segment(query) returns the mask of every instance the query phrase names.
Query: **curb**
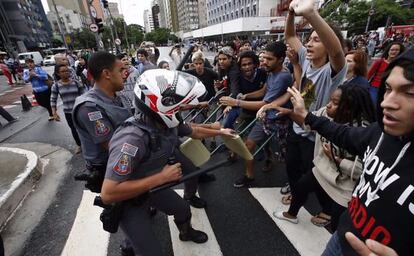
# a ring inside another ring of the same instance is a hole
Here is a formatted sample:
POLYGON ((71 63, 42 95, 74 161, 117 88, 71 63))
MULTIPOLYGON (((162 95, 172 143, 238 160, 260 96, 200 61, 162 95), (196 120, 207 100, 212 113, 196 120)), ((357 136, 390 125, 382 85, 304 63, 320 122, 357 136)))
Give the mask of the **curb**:
POLYGON ((41 164, 38 157, 34 152, 17 148, 4 147, 0 147, 0 152, 7 151, 22 155, 27 158, 27 162, 25 167, 23 171, 18 175, 12 183, 10 187, 4 194, 0 196, 0 227, 3 227, 14 212, 19 206, 21 202, 27 195, 31 191, 33 186, 37 180, 41 177, 41 164))

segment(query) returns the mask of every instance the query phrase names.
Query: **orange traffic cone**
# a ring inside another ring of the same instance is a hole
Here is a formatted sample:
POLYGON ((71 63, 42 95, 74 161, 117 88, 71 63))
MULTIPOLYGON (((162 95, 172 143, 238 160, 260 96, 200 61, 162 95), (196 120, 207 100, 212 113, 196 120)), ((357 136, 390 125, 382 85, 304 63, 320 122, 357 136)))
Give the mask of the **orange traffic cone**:
POLYGON ((32 95, 32 105, 33 107, 38 106, 40 105, 38 104, 34 95, 32 95))

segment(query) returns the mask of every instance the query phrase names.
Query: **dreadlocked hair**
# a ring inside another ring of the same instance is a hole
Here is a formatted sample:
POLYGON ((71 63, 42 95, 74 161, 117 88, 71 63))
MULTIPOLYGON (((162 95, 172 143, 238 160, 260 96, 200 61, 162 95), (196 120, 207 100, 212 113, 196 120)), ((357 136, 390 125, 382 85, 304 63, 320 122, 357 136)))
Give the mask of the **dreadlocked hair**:
POLYGON ((369 92, 365 89, 357 85, 350 83, 350 84, 338 86, 341 91, 341 96, 335 116, 333 121, 337 123, 346 124, 352 124, 356 122, 357 126, 362 126, 363 121, 371 123, 376 121, 376 117, 375 110, 369 92))

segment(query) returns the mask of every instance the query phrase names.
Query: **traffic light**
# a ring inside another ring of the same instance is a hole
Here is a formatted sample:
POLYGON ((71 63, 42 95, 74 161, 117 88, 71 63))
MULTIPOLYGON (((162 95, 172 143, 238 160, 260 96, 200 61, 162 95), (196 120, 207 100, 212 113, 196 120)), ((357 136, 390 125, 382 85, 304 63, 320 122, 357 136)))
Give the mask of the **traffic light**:
POLYGON ((98 27, 98 31, 96 32, 101 33, 102 33, 104 29, 103 30, 104 25, 102 19, 100 18, 95 18, 94 21, 95 19, 95 23, 98 27))
POLYGON ((109 5, 107 0, 101 0, 102 4, 104 8, 108 8, 109 5))

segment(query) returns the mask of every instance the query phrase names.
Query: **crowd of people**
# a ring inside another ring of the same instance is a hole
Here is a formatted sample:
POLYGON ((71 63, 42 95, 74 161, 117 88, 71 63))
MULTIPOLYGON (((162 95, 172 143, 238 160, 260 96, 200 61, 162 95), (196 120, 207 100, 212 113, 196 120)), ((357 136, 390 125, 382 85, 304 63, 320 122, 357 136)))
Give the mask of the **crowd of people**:
MULTIPOLYGON (((196 166, 179 149, 183 136, 203 140, 220 135, 232 138, 238 132, 250 127, 244 137, 245 147, 256 157, 245 161, 245 168, 239 179, 235 180, 234 187, 239 188, 255 185, 254 164, 260 156, 266 159, 263 171, 271 171, 273 160, 286 162, 287 183, 280 191, 286 211, 274 212, 274 217, 300 226, 297 216, 312 191, 316 195, 322 210, 309 221, 320 227, 329 226, 333 234, 322 255, 367 255, 371 252, 377 255, 413 255, 414 247, 410 239, 413 234, 413 174, 409 172, 413 156, 413 133, 414 57, 414 48, 407 49, 400 41, 389 42, 382 55, 369 68, 368 63, 375 54, 371 43, 359 37, 347 43, 338 28, 326 22, 310 4, 293 0, 286 21, 284 42, 261 41, 231 42, 218 49, 215 43, 208 44, 210 49, 218 52, 212 64, 206 57, 200 44, 194 47, 187 61, 181 45, 175 45, 168 54, 175 66, 184 66, 184 72, 172 71, 168 60, 159 60, 159 50, 153 45, 142 45, 134 57, 124 53, 115 56, 106 52, 97 52, 89 56, 81 55, 71 62, 68 55, 60 54, 55 55, 56 66, 52 77, 28 58, 22 78, 32 84, 34 94, 39 104, 47 109, 50 121, 61 121, 57 109, 57 99, 62 98, 64 115, 77 146, 76 153, 82 152, 88 171, 86 187, 95 192, 101 192, 103 203, 112 204, 124 202, 119 224, 125 235, 124 255, 163 255, 152 230, 148 208, 154 208, 174 216, 182 241, 205 242, 209 239, 205 233, 192 228, 189 206, 204 208, 208 203, 197 195, 198 177, 187 180, 184 184, 184 200, 169 188, 158 193, 147 193, 152 189, 166 183, 176 181, 196 170, 196 166), (306 41, 302 43, 295 33, 294 15, 302 15, 313 28, 306 41), (203 124, 217 108, 214 120, 203 124), (260 144, 263 151, 254 151, 260 144)), ((212 181, 214 177, 204 174, 204 179, 212 181)), ((231 150, 228 158, 238 159, 231 150)), ((211 148, 216 148, 216 140, 211 140, 211 148)))

